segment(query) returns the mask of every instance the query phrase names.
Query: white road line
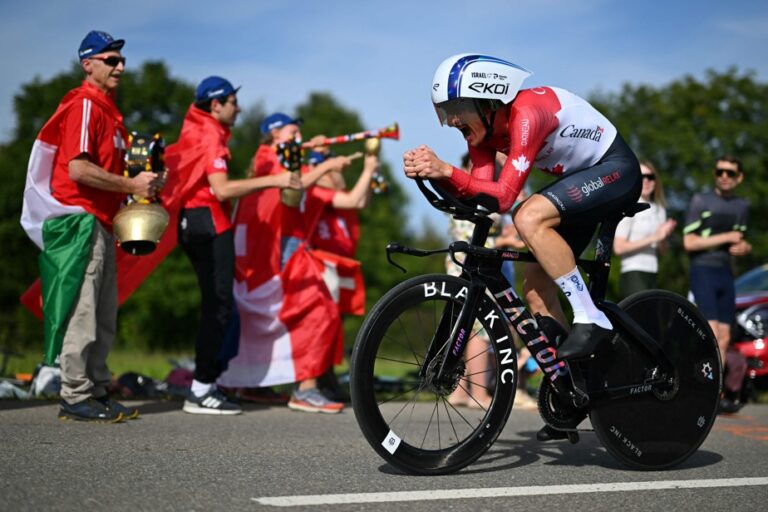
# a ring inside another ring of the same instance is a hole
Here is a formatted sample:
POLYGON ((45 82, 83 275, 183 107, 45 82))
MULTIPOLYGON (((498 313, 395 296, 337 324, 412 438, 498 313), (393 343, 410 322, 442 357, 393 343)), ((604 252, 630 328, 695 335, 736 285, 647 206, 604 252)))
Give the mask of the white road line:
POLYGON ((384 503, 410 501, 444 500, 474 498, 488 498, 522 496, 540 496, 544 495, 607 492, 628 492, 652 490, 706 488, 754 486, 768 485, 768 477, 748 478, 634 482, 543 486, 484 488, 367 493, 266 497, 251 499, 261 504, 282 507, 372 503, 384 503))

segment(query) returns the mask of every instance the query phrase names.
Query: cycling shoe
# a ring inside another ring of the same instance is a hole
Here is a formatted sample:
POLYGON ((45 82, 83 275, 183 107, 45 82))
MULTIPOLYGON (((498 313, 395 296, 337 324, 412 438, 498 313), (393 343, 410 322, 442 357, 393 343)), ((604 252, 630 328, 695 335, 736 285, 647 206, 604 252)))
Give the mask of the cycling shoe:
POLYGON ((567 439, 569 435, 564 431, 557 430, 548 425, 544 425, 536 434, 536 439, 542 442, 567 439))
POLYGON ((600 343, 605 340, 610 338, 615 332, 611 329, 606 329, 592 323, 586 324, 576 322, 573 326, 568 336, 557 350, 557 354, 560 359, 575 359, 587 357, 592 354, 600 343))

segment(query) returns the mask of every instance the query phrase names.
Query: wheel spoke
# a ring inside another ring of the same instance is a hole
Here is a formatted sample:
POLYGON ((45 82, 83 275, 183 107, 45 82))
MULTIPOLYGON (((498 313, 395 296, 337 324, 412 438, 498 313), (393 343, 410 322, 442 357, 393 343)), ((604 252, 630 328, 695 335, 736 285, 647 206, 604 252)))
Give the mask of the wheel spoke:
POLYGON ((481 431, 494 439, 503 426, 511 406, 511 387, 489 384, 498 381, 499 350, 512 348, 508 327, 505 323, 490 324, 488 319, 501 315, 497 305, 485 299, 468 321, 471 328, 466 331, 464 355, 458 355, 457 366, 448 373, 443 367, 451 349, 464 303, 460 295, 467 284, 465 280, 447 276, 426 276, 414 278, 403 284, 374 306, 357 339, 352 364, 353 403, 357 419, 366 438, 377 450, 387 430, 401 440, 402 446, 392 453, 384 452, 383 457, 394 466, 406 471, 424 474, 444 474, 461 469, 488 449, 487 437, 478 435, 481 431), (499 340, 498 344, 480 344, 485 332, 491 340, 499 340), (492 390, 493 394, 492 407, 482 407, 492 390), (425 287, 437 289, 438 293, 425 293, 425 287), (450 398, 452 389, 456 392, 453 404, 450 398))
POLYGON ((418 389, 419 385, 417 384, 411 388, 400 393, 386 400, 378 401, 377 402, 378 406, 388 403, 406 395, 407 394, 412 392, 417 389, 418 389))
POLYGON ((421 367, 421 364, 408 361, 407 361, 396 359, 380 356, 376 356, 376 360, 381 360, 399 363, 412 366, 421 367))
MULTIPOLYGON (((448 401, 445 397, 442 397, 443 403, 446 413, 446 415, 450 424, 455 438, 457 442, 460 440, 459 435, 456 430, 456 428, 454 424, 450 414, 450 411, 447 406, 451 404, 448 401)), ((451 407, 453 407, 452 404, 451 407)))
POLYGON ((435 412, 437 408, 437 402, 436 402, 429 419, 420 448, 422 448, 423 449, 426 438, 432 423, 432 421, 435 415, 435 412))

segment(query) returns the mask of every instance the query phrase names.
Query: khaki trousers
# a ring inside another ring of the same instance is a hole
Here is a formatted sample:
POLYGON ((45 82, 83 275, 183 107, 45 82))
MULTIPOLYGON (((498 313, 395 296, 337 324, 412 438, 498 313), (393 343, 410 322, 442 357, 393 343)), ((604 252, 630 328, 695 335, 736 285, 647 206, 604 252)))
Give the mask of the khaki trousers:
POLYGON ((105 396, 112 377, 106 362, 115 337, 118 304, 117 291, 115 245, 113 236, 97 221, 94 226, 90 259, 86 268, 84 280, 69 317, 64 337, 60 359, 62 384, 61 397, 70 404, 78 403, 92 397, 100 397, 105 396))

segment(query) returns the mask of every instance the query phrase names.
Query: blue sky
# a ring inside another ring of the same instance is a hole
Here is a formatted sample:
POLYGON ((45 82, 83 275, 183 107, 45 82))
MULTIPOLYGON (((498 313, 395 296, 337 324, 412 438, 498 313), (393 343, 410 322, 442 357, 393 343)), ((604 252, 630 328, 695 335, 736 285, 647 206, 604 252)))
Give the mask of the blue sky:
MULTIPOLYGON (((177 0, 98 4, 80 1, 0 0, 0 45, 4 48, 0 81, 0 140, 8 140, 13 130, 12 99, 20 85, 37 77, 46 79, 70 68, 83 35, 94 28, 127 40, 124 50, 130 68, 147 59, 164 59, 175 76, 194 84, 209 74, 223 75, 242 88, 238 96, 245 107, 261 101, 267 111, 291 111, 313 91, 329 91, 342 105, 359 113, 366 128, 376 129, 397 121, 401 128, 401 141, 385 141, 382 156, 398 172, 403 151, 423 143, 429 145, 446 161, 457 162, 466 148, 458 131, 440 127, 430 102, 429 87, 435 67, 448 55, 465 52, 483 52, 515 62, 535 72, 524 86, 555 85, 585 96, 595 91, 618 92, 623 83, 662 85, 688 74, 701 78, 707 68, 723 71, 732 66, 754 70, 759 80, 768 81, 768 2, 747 0, 727 2, 706 0, 657 1, 585 0, 387 1, 231 1, 221 3, 177 0)), ((417 230, 427 221, 442 231, 446 225, 441 213, 430 210, 413 184, 401 179, 411 197, 409 226, 417 230)))

